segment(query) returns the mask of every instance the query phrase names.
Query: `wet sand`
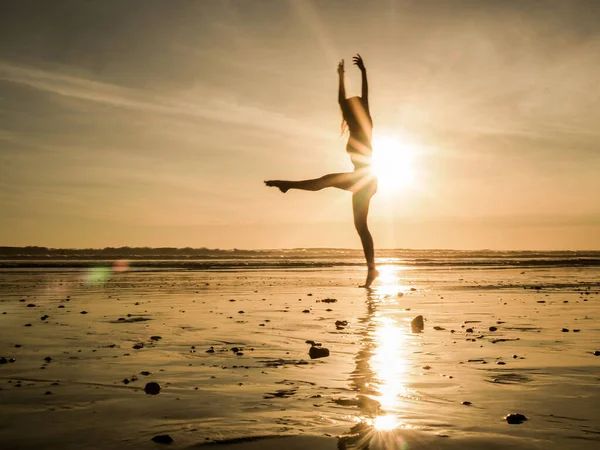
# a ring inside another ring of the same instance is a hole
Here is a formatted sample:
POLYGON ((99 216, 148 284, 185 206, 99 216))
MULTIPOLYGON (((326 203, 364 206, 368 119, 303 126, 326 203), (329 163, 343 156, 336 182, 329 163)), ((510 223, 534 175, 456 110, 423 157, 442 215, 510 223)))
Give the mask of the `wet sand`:
POLYGON ((9 270, 0 271, 0 356, 7 359, 0 367, 0 446, 13 449, 157 448, 153 436, 169 434, 172 448, 307 448, 368 448, 452 449, 457 448, 594 449, 600 446, 600 357, 593 354, 600 349, 600 272, 597 268, 486 269, 468 270, 455 268, 407 270, 385 265, 372 290, 357 289, 364 272, 352 269, 221 271, 163 271, 85 272, 65 269, 9 270), (310 359, 308 339, 330 350, 329 357, 310 359), (425 318, 423 333, 412 333, 411 321, 420 314, 425 318), (152 380, 163 388, 157 396, 144 393, 144 385, 152 380), (520 424, 508 424, 505 415, 519 412, 529 419, 520 424))

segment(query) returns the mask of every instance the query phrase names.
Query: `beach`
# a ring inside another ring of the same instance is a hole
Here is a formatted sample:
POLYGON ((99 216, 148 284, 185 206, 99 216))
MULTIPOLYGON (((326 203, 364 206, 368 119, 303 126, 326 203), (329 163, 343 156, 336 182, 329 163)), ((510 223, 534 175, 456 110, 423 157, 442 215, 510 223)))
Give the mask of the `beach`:
POLYGON ((317 448, 456 449, 460 448, 593 449, 600 447, 600 357, 593 353, 600 351, 600 266, 593 264, 484 264, 440 263, 408 265, 393 259, 380 260, 381 274, 371 289, 361 289, 365 268, 358 264, 307 264, 247 264, 251 257, 242 264, 202 267, 165 262, 153 265, 108 261, 97 263, 5 263, 0 270, 0 357, 6 358, 0 366, 0 444, 5 449, 161 448, 152 438, 168 434, 171 448, 317 448), (161 386, 159 394, 145 393, 145 386, 152 381, 161 386), (313 345, 313 355, 328 349, 330 355, 312 359, 308 353, 313 345), (509 414, 523 414, 519 424, 506 421, 509 414), (410 326, 417 316, 423 316, 422 330, 410 326))

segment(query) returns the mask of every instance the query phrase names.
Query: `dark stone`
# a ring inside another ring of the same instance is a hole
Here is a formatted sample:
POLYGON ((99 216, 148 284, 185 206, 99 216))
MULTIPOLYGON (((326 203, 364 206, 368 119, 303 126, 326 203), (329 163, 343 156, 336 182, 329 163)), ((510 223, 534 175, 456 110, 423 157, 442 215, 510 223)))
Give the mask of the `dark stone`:
POLYGON ((148 371, 143 371, 139 373, 142 375, 147 376, 148 376, 152 373, 148 371))
POLYGON ((411 321, 411 328, 413 333, 419 333, 423 331, 424 329, 424 319, 422 315, 420 315, 416 317, 411 321))
POLYGON ((132 346, 133 349, 142 349, 144 347, 143 343, 137 343, 132 346))
POLYGON ((129 379, 125 378, 122 382, 126 385, 130 383, 129 379))
POLYGON ((528 420, 527 417, 522 414, 518 413, 512 413, 504 417, 509 424, 520 424, 522 423, 526 420, 528 420))
POLYGON ((58 308, 63 308, 66 306, 62 305, 58 305, 58 308))
POLYGON ((596 350, 594 353, 594 356, 600 356, 600 350, 596 350))
POLYGON ((45 361, 49 363, 50 362, 52 361, 52 357, 48 356, 44 358, 45 361))
POLYGON ((31 308, 32 307, 36 307, 36 305, 32 303, 28 304, 26 304, 28 305, 26 306, 31 308))
POLYGON ((330 298, 326 298, 322 300, 321 301, 321 302, 328 303, 333 303, 337 302, 337 299, 330 298))
POLYGON ((569 329, 565 328, 561 328, 563 329, 560 331, 565 332, 569 332, 569 329))
POLYGON ((472 402, 468 401, 464 401, 460 403, 463 405, 469 406, 472 405, 472 402))
POLYGON ((89 313, 86 311, 82 311, 79 313, 84 315, 89 313))
POLYGON ((315 359, 324 357, 328 357, 330 355, 330 351, 326 348, 312 346, 309 350, 309 355, 311 359, 315 359))
POLYGON ((158 395, 160 392, 161 388, 159 384, 155 382, 150 382, 145 385, 144 390, 146 394, 153 395, 158 395))
POLYGON ((310 310, 306 309, 301 312, 305 313, 310 313, 310 310))
POLYGON ((8 363, 8 359, 4 357, 0 357, 0 364, 6 364, 8 363))
POLYGON ((160 336, 152 336, 149 338, 153 341, 157 341, 161 339, 163 338, 160 336))
POLYGON ((497 331, 497 327, 493 326, 490 326, 489 329, 490 333, 491 332, 497 331))
POLYGON ((467 328, 465 331, 468 333, 472 333, 474 332, 473 328, 467 328))
POLYGON ((26 327, 30 327, 33 325, 29 323, 24 325, 26 327))
POLYGON ((154 436, 151 440, 157 443, 162 444, 170 444, 175 441, 170 437, 171 436, 164 434, 166 435, 158 435, 154 436))
POLYGON ((43 315, 40 319, 40 320, 44 321, 48 319, 49 317, 48 315, 43 315))
POLYGON ((441 331, 446 329, 440 326, 434 326, 433 329, 437 331, 441 331))
POLYGON ((335 323, 336 327, 346 327, 348 324, 349 323, 345 320, 337 320, 335 323))

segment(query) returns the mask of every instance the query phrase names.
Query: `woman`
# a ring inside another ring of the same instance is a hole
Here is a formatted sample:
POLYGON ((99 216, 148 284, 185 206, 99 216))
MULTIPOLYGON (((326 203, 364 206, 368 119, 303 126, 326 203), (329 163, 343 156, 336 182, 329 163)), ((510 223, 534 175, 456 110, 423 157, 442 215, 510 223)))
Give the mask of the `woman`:
POLYGON ((369 287, 378 275, 375 265, 373 240, 367 225, 367 219, 371 197, 377 192, 377 180, 371 171, 372 155, 372 147, 371 142, 373 125, 369 109, 368 98, 368 89, 366 69, 361 56, 357 54, 353 59, 353 63, 362 71, 362 93, 361 97, 346 98, 344 78, 344 59, 338 64, 339 86, 339 93, 338 98, 342 114, 342 133, 348 130, 349 136, 346 148, 354 167, 354 172, 328 174, 316 179, 296 181, 276 180, 265 181, 265 185, 277 187, 285 194, 290 188, 311 191, 316 191, 329 187, 334 187, 352 192, 354 223, 361 240, 368 268, 368 273, 365 284, 360 287, 369 287))

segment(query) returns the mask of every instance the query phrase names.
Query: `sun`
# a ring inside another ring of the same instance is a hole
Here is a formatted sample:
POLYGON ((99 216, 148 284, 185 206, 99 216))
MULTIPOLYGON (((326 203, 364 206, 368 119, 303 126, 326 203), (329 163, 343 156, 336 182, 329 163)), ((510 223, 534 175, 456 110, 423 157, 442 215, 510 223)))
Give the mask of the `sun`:
POLYGON ((416 178, 414 159, 414 147, 395 138, 389 137, 373 138, 373 158, 372 169, 374 173, 378 178, 379 186, 388 191, 399 191, 407 188, 413 186, 416 178))

